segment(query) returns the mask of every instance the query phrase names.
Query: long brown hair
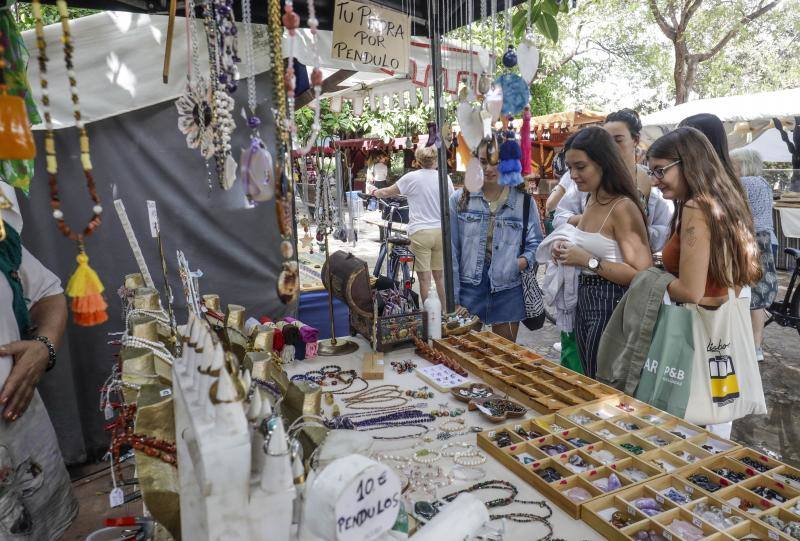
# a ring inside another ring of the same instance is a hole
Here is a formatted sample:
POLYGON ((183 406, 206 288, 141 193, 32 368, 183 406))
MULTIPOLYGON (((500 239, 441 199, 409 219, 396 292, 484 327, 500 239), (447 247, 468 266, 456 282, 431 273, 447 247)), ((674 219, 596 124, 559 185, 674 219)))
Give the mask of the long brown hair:
POLYGON ((632 201, 639 210, 646 230, 647 230, 647 219, 641 203, 641 198, 635 180, 620 153, 619 148, 611 136, 603 128, 592 126, 580 130, 568 138, 564 147, 565 151, 572 150, 580 150, 586 153, 589 158, 600 166, 602 170, 601 186, 606 193, 613 197, 626 197, 632 201))
MULTIPOLYGON (((656 140, 648 150, 647 157, 672 161, 680 160, 681 172, 687 186, 686 200, 694 200, 703 213, 710 229, 711 250, 709 272, 711 280, 721 287, 732 287, 749 285, 758 282, 762 273, 759 261, 759 253, 753 232, 753 220, 741 183, 727 173, 712 145, 703 133, 692 127, 680 127, 656 140)), ((673 233, 680 225, 680 218, 686 201, 680 201, 672 223, 673 233)))

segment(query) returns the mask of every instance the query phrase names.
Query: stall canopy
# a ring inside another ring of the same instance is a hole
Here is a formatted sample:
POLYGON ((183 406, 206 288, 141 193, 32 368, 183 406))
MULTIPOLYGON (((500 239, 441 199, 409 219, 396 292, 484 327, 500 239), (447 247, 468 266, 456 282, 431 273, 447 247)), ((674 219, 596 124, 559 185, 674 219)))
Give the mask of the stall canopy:
POLYGON ((743 147, 759 152, 763 160, 768 162, 791 163, 792 157, 785 142, 782 139, 779 131, 774 128, 770 128, 751 143, 743 147))
POLYGON ((716 115, 725 123, 730 144, 735 149, 751 142, 768 129, 773 128, 772 119, 779 118, 787 129, 794 129, 794 117, 800 115, 800 88, 779 91, 696 100, 672 107, 644 116, 642 120, 646 137, 653 140, 675 127, 683 119, 696 114, 709 113, 716 115))
MULTIPOLYGON (((78 81, 83 116, 89 123, 177 98, 183 93, 190 62, 187 52, 187 29, 184 18, 176 23, 169 81, 164 85, 161 75, 168 20, 166 16, 107 11, 71 21, 75 45, 75 64, 80 70, 78 81)), ((415 37, 411 39, 411 75, 407 77, 384 71, 370 72, 357 65, 331 58, 331 31, 319 31, 320 63, 328 90, 325 95, 353 100, 370 98, 370 102, 384 101, 387 97, 407 95, 409 100, 417 100, 415 88, 423 88, 423 101, 428 99, 428 87, 432 85, 429 38, 415 37)), ((447 40, 444 49, 442 74, 445 92, 455 93, 459 76, 473 68, 473 73, 479 73, 488 66, 489 52, 474 46, 472 55, 466 46, 456 41, 447 40)), ((55 128, 75 125, 64 62, 51 62, 48 66, 52 116, 55 128)), ((257 25, 254 32, 255 70, 259 74, 269 69, 269 48, 265 26, 257 25)), ((315 48, 312 44, 309 31, 300 31, 294 46, 296 59, 310 68, 314 63, 315 48)), ((45 36, 53 56, 57 53, 56 46, 61 36, 60 25, 50 25, 45 28, 45 36)), ((196 34, 200 39, 200 71, 207 72, 207 58, 202 21, 196 21, 196 34)), ((22 34, 29 51, 36 51, 35 32, 31 30, 22 34)), ((38 64, 33 60, 29 66, 31 80, 36 81, 38 77, 38 64)), ((36 100, 40 103, 40 87, 34 84, 32 89, 36 100)), ((241 77, 250 75, 242 63, 239 67, 241 77)), ((288 51, 288 43, 284 40, 284 57, 288 51)))

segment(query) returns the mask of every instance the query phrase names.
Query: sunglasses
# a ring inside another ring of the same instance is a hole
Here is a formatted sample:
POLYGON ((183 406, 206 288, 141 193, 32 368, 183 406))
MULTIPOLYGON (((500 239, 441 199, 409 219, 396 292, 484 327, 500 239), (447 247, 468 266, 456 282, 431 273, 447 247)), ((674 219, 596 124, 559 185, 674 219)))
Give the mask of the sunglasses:
POLYGON ((663 179, 667 170, 675 165, 679 164, 682 160, 677 160, 671 163, 670 163, 665 166, 654 169, 647 169, 647 175, 653 177, 659 180, 663 179))

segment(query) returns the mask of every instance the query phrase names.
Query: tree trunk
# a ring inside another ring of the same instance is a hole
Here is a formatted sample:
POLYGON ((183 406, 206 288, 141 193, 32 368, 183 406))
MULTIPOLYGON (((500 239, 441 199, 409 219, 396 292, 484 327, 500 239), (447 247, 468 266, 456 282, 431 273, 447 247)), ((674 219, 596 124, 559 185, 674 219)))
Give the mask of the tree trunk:
MULTIPOLYGON (((674 75, 675 93, 675 104, 678 105, 688 101, 690 87, 690 83, 688 79, 689 73, 689 55, 683 36, 677 36, 673 42, 675 53, 674 75)), ((696 72, 696 66, 692 73, 692 83, 696 72)))

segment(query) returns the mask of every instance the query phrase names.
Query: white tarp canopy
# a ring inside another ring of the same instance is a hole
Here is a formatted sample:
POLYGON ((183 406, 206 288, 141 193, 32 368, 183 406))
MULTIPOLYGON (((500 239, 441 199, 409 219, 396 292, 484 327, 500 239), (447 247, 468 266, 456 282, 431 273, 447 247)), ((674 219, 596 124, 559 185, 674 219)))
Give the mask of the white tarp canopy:
POLYGON ((737 148, 750 143, 766 130, 773 128, 772 119, 776 117, 782 120, 785 128, 790 129, 794 127, 793 117, 800 115, 800 87, 778 91, 697 100, 674 106, 645 116, 642 119, 646 138, 653 140, 673 128, 684 119, 695 114, 710 113, 720 118, 725 124, 731 146, 737 148))
MULTIPOLYGON (((187 26, 185 18, 178 18, 175 25, 169 83, 162 83, 162 72, 168 17, 124 12, 106 11, 70 21, 75 50, 73 55, 82 115, 86 122, 96 121, 177 98, 183 93, 191 61, 187 45, 187 26)), ((74 125, 73 111, 61 44, 61 25, 53 24, 44 28, 48 54, 47 75, 54 128, 61 128, 74 125)), ((325 78, 341 69, 356 71, 339 85, 346 88, 362 89, 373 83, 399 78, 390 72, 369 72, 362 66, 330 58, 332 32, 319 30, 321 67, 325 78)), ((472 56, 463 44, 448 42, 442 53, 445 76, 445 92, 455 92, 460 72, 469 72, 470 56, 476 73, 488 66, 489 52, 476 47, 472 56)), ((409 81, 408 85, 426 87, 432 83, 430 76, 430 46, 427 38, 412 37, 409 81)), ((268 38, 265 25, 253 25, 255 50, 255 72, 260 73, 269 70, 270 60, 268 38)), ((31 29, 22 34, 30 55, 28 74, 36 103, 41 103, 35 32, 31 29)), ((314 63, 314 50, 310 45, 310 32, 302 30, 295 41, 295 57, 310 68, 314 63)), ((199 43, 200 71, 209 72, 202 21, 197 20, 195 33, 199 43)), ((249 74, 244 64, 238 64, 240 75, 244 77, 249 74)), ((284 57, 289 52, 284 36, 284 57)), ((244 59, 244 47, 240 44, 240 56, 244 59)))
POLYGON ((755 150, 759 153, 764 161, 775 162, 787 162, 791 163, 792 157, 785 142, 782 139, 778 129, 771 128, 767 130, 751 143, 745 146, 744 148, 755 150))

